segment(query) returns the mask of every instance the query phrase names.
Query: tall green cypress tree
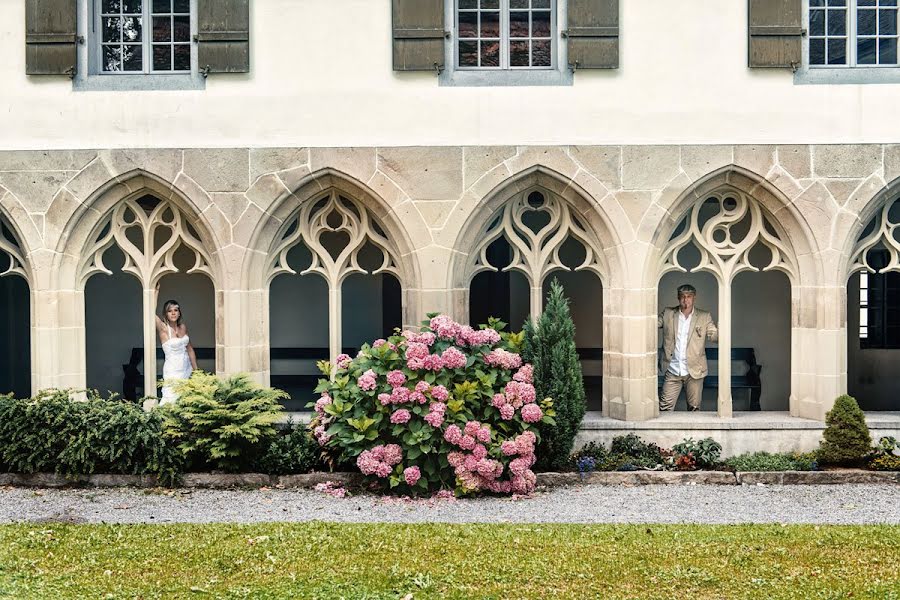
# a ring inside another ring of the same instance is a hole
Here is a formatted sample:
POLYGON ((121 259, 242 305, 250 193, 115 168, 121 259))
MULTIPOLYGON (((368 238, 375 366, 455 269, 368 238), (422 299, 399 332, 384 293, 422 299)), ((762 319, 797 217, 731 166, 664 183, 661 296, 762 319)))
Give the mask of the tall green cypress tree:
POLYGON ((581 366, 575 343, 575 328, 571 317, 568 300, 560 283, 554 277, 544 311, 536 324, 529 319, 525 326, 524 359, 534 366, 534 383, 538 399, 552 398, 556 425, 541 425, 541 441, 537 451, 539 468, 553 470, 566 466, 578 430, 586 410, 585 396, 581 366))

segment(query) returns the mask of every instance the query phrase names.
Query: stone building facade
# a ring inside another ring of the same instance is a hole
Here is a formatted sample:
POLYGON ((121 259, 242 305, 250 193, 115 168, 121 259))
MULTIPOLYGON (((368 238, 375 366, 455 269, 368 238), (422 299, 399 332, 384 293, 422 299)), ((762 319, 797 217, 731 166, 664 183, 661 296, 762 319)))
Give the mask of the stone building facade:
MULTIPOLYGON (((603 382, 587 430, 620 431, 618 423, 658 422, 658 311, 674 298, 673 281, 699 279, 721 329, 720 349, 752 345, 752 334, 772 319, 773 340, 755 349, 765 377, 780 372, 762 411, 821 422, 836 397, 864 380, 852 370, 880 364, 869 376, 878 386, 896 360, 890 348, 875 362, 858 353, 860 272, 900 269, 893 205, 900 193, 900 132, 895 112, 896 84, 807 85, 788 70, 756 72, 746 67, 747 4, 729 1, 691 25, 680 9, 652 0, 624 4, 612 71, 567 73, 562 86, 524 87, 520 76, 499 86, 453 87, 445 74, 391 72, 391 11, 379 3, 352 2, 342 9, 324 0, 279 8, 258 3, 251 10, 249 74, 219 75, 183 91, 91 90, 95 84, 25 75, 21 8, 0 6, 1 44, 15 58, 0 74, 12 82, 0 129, 0 271, 28 288, 4 289, 8 335, 7 365, 30 355, 28 389, 89 386, 93 341, 124 287, 91 292, 90 285, 115 271, 131 279, 127 309, 143 368, 144 390, 155 384, 154 287, 181 294, 175 275, 206 278, 209 366, 219 373, 249 372, 263 384, 273 383, 273 338, 303 319, 316 321, 332 357, 347 343, 354 305, 364 309, 365 286, 348 293, 347 283, 360 273, 396 279, 401 324, 414 326, 427 312, 440 311, 468 323, 473 307, 473 283, 479 275, 507 265, 519 278, 504 301, 520 306, 518 314, 538 314, 545 285, 556 274, 579 271, 597 279, 597 295, 581 292, 575 325, 596 333, 592 371, 603 382), (359 78, 333 78, 334 63, 298 64, 298 78, 285 80, 284 43, 298 55, 314 56, 322 41, 309 23, 335 22, 350 8, 356 12, 336 64, 344 68, 362 60, 359 78), (741 41, 713 53, 689 35, 656 65, 648 65, 653 41, 670 34, 672 24, 718 27, 741 41), (302 295, 275 307, 273 281, 302 272, 321 281, 320 313, 306 315, 302 295), (680 63, 692 73, 717 69, 733 88, 723 93, 713 77, 670 78, 666 68, 680 63), (287 40, 277 23, 292 19, 306 35, 287 40), (507 264, 494 264, 491 243, 507 243, 507 264), (887 253, 887 265, 869 264, 872 248, 887 253), (307 261, 299 266, 289 257, 301 244, 307 261), (375 40, 382 50, 367 54, 361 39, 375 40)), ((725 360, 713 365, 720 383, 707 407, 721 420, 700 428, 730 429, 742 408, 728 384, 742 366, 725 360)), ((752 432, 791 429, 781 421, 762 419, 745 429, 752 432)), ((552 2, 556 30, 565 29, 564 2, 552 2)), ((694 427, 681 421, 659 427, 683 434, 694 427)), ((102 356, 115 373, 127 355, 102 356)), ((869 404, 880 411, 900 410, 888 400, 869 404)), ((886 430, 900 426, 889 414, 886 430)))

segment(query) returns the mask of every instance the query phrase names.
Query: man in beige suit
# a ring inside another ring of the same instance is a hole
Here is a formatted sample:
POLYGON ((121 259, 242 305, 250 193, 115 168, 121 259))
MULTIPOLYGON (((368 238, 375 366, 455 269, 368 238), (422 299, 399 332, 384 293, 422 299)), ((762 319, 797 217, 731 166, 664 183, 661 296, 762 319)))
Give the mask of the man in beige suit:
POLYGON ((687 402, 690 412, 699 410, 702 398, 703 382, 708 370, 705 352, 706 341, 718 342, 718 330, 709 312, 693 307, 697 291, 691 284, 680 285, 677 291, 679 306, 665 308, 658 318, 658 327, 663 328, 663 361, 662 366, 665 370, 665 377, 659 402, 660 411, 673 411, 683 386, 686 390, 687 402))

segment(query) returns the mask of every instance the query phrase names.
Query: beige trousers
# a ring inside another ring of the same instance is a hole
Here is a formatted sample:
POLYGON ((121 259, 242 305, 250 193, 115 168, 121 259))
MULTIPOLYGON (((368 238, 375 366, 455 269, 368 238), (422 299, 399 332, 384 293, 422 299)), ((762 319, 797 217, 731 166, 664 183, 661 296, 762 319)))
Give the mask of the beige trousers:
POLYGON ((673 411, 683 386, 685 388, 689 410, 699 410, 701 404, 704 378, 695 379, 688 376, 679 376, 674 374, 669 371, 666 371, 665 377, 659 402, 659 407, 660 411, 673 411))

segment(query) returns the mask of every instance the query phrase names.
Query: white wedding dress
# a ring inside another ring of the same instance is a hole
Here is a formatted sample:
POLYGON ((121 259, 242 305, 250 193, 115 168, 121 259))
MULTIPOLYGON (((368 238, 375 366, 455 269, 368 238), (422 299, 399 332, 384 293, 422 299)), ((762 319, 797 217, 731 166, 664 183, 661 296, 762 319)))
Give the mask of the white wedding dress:
MULTIPOLYGON (((189 344, 189 336, 175 337, 171 328, 167 323, 168 340, 162 344, 165 358, 163 368, 163 380, 180 379, 186 379, 190 378, 192 371, 190 359, 186 349, 189 344)), ((160 404, 176 403, 178 396, 172 388, 165 385, 162 389, 162 397, 160 404)))

